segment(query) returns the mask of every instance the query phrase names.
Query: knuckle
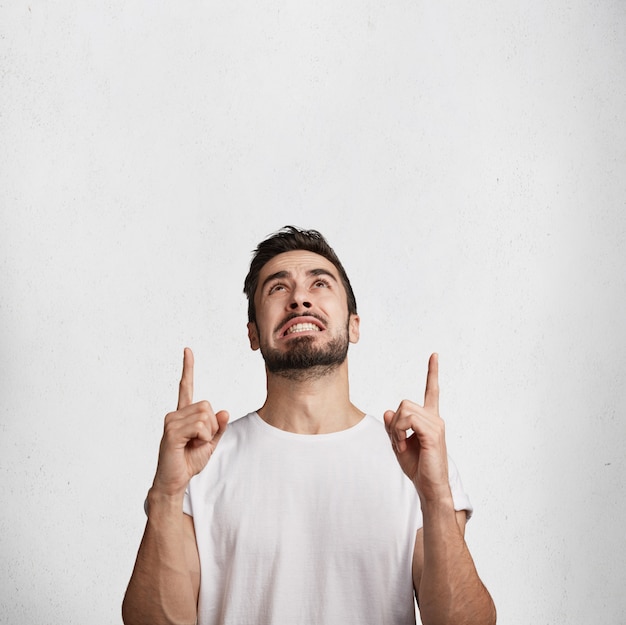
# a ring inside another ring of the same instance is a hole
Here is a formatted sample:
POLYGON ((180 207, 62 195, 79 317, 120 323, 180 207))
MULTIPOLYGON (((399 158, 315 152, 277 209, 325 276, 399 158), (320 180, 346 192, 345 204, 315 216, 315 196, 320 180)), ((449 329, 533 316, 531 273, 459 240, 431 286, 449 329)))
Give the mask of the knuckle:
POLYGON ((197 415, 196 416, 196 421, 197 423, 201 423, 205 426, 210 420, 210 414, 207 413, 203 411, 197 415))
POLYGON ((201 434, 206 433, 207 429, 207 424, 205 420, 197 420, 195 424, 195 431, 198 436, 201 434))
POLYGON ((399 411, 404 412, 413 412, 415 407, 415 403, 408 399, 403 399, 400 403, 399 407, 399 411))

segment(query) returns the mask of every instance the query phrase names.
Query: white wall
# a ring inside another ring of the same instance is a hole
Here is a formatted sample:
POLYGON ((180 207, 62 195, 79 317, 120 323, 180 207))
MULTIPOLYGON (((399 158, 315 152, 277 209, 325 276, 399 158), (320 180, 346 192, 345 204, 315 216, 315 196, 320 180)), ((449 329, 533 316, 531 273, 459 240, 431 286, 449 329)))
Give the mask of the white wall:
POLYGON ((264 394, 261 360, 247 348, 242 283, 253 246, 285 223, 321 229, 342 257, 353 282, 362 318, 362 342, 351 351, 354 401, 378 416, 405 397, 422 398, 428 354, 439 350, 450 449, 477 510, 467 535, 481 574, 496 600, 502 625, 626 623, 623 587, 625 454, 624 450, 626 261, 626 12, 621 1, 479 2, 121 2, 14 2, 0 6, 1 147, 1 203, 0 622, 23 625, 120 623, 119 608, 144 524, 142 501, 152 478, 164 414, 174 407, 183 346, 192 345, 197 355, 197 395, 238 416, 259 406, 264 394))

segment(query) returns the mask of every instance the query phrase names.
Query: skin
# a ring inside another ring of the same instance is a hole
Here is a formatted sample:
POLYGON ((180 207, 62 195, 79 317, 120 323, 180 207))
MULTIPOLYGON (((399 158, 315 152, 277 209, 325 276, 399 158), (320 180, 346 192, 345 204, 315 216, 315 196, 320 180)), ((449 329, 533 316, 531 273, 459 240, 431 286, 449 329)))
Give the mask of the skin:
MULTIPOLYGON (((185 348, 177 411, 167 415, 155 478, 148 496, 148 521, 123 605, 123 617, 126 625, 194 624, 196 620, 200 570, 192 519, 181 511, 186 483, 206 465, 227 427, 228 412, 214 412, 208 401, 193 402, 193 353, 185 348)), ((415 487, 421 502, 424 522, 417 534, 413 559, 413 579, 423 625, 493 625, 496 611, 490 596, 478 576, 464 538, 465 512, 455 512, 449 485, 444 423, 439 414, 438 356, 434 354, 430 357, 423 405, 407 400, 384 414, 385 426, 400 466, 415 487)), ((355 344, 359 340, 359 315, 348 314, 346 293, 332 263, 312 252, 298 251, 277 255, 262 268, 255 298, 257 321, 247 324, 251 349, 287 353, 302 336, 316 349, 323 350, 338 338, 355 344)), ((349 399, 348 359, 329 367, 291 376, 267 370, 267 398, 257 413, 268 423, 283 430, 304 434, 332 433, 352 427, 365 416, 349 399)))
POLYGON ((208 401, 193 402, 194 361, 192 351, 186 347, 184 354, 177 409, 165 417, 164 432, 160 446, 156 475, 148 495, 148 519, 131 578, 122 605, 123 621, 128 625, 196 625, 197 605, 200 582, 200 565, 192 518, 182 512, 184 493, 189 480, 206 465, 227 427, 229 416, 226 411, 214 412, 208 401))
POLYGON ((414 485, 420 498, 424 525, 417 533, 413 561, 413 579, 422 621, 425 625, 464 624, 480 624, 491 625, 496 622, 496 611, 491 597, 479 578, 472 558, 464 539, 466 519, 465 511, 455 511, 448 479, 448 467, 445 437, 445 425, 439 414, 438 354, 432 354, 429 361, 423 406, 408 400, 402 401, 396 411, 389 410, 384 413, 384 421, 393 448, 401 468, 414 485))
MULTIPOLYGON (((348 315, 345 290, 332 263, 317 254, 303 251, 280 254, 266 264, 260 272, 258 289, 255 295, 256 322, 248 324, 248 334, 252 350, 264 348, 287 351, 296 337, 308 337, 320 349, 338 337, 347 333, 348 342, 355 343, 359 340, 359 315, 348 315), (284 331, 297 322, 310 322, 316 325, 317 330, 308 330, 286 335, 284 331), (295 314, 300 316, 285 322, 287 318, 295 314)), ((259 415, 273 426, 296 433, 314 434, 334 432, 349 428, 362 419, 365 414, 350 402, 348 390, 348 359, 321 377, 314 374, 300 379, 290 379, 267 372, 267 394, 265 403, 258 411, 259 415)))

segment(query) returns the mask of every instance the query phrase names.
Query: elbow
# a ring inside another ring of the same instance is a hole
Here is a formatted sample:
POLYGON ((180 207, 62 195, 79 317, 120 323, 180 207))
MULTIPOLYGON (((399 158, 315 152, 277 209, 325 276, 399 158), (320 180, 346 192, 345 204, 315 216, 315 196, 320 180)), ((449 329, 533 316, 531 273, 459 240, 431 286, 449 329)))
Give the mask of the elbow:
POLYGON ((497 612, 494 601, 485 586, 483 584, 482 589, 483 589, 481 607, 481 620, 475 621, 475 622, 487 625, 496 625, 497 617, 497 612))
POLYGON ((495 605, 488 591, 485 588, 481 598, 475 605, 473 610, 467 611, 463 615, 459 614, 457 618, 453 618, 449 623, 456 623, 459 625, 496 625, 497 617, 497 613, 495 605))
POLYGON ((156 609, 147 602, 136 601, 126 595, 122 603, 121 614, 124 625, 197 625, 197 614, 187 616, 167 614, 164 610, 160 608, 156 609))
POLYGON ((497 617, 497 613, 495 605, 491 596, 487 590, 483 586, 483 592, 481 597, 474 605, 474 609, 467 612, 463 615, 458 614, 458 618, 450 620, 450 623, 458 623, 458 625, 496 625, 497 617))
POLYGON ((495 605, 488 591, 484 589, 468 601, 457 602, 453 605, 449 604, 445 607, 436 602, 419 607, 421 619, 424 625, 496 625, 497 613, 495 605))
POLYGON ((136 604, 129 597, 127 592, 122 602, 121 611, 122 620, 124 625, 142 625, 141 610, 138 610, 136 604))
POLYGON ((497 619, 497 611, 495 605, 495 604, 491 598, 489 596, 490 602, 489 617, 487 621, 488 625, 496 625, 497 619))
POLYGON ((136 621, 133 620, 132 614, 132 610, 128 608, 128 604, 125 597, 122 603, 121 613, 123 625, 136 625, 136 621))

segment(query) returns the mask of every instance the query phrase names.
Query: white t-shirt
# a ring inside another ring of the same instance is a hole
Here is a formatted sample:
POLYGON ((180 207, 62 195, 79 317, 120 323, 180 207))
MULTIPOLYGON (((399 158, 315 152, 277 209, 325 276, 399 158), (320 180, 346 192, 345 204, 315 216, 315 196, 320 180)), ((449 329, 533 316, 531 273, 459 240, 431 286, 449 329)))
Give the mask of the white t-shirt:
MULTIPOLYGON (((329 434, 304 435, 285 432, 266 423, 255 412, 231 423, 204 470, 192 479, 185 495, 184 512, 193 516, 201 567, 198 625, 413 625, 415 621, 412 575, 412 557, 416 531, 422 524, 420 505, 415 488, 399 467, 382 422, 369 415, 348 430, 329 434)), ((452 461, 448 470, 456 510, 473 511, 452 461)))

